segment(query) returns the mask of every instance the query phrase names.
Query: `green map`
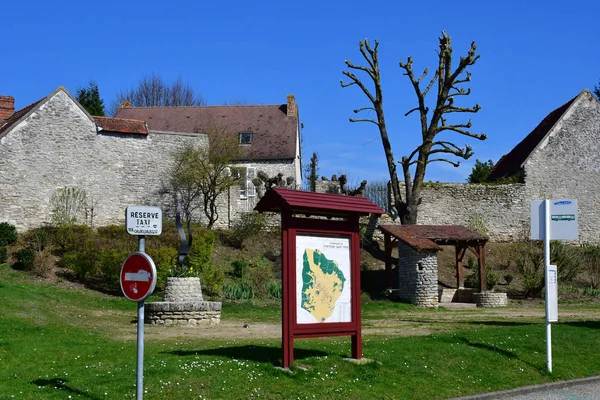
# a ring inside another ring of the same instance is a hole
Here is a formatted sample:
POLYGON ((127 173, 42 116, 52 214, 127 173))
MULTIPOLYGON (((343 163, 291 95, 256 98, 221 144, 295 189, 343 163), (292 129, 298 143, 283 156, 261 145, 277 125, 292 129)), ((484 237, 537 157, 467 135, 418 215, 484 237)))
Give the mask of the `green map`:
POLYGON ((306 248, 303 257, 301 307, 310 313, 317 321, 322 322, 326 321, 332 315, 335 305, 342 293, 344 286, 346 280, 336 261, 327 259, 321 251, 306 248))

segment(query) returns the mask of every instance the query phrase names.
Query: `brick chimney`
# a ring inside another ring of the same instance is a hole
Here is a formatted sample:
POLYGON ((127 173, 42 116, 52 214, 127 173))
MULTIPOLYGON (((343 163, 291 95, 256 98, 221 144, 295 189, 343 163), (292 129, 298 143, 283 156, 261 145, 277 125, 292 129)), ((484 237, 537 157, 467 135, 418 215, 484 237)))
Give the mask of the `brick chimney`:
POLYGON ((0 95, 0 123, 4 120, 11 116, 14 112, 14 97, 10 96, 6 96, 0 95))
POLYGON ((287 116, 292 117, 297 117, 297 105, 295 102, 295 96, 292 94, 288 94, 287 97, 287 116))

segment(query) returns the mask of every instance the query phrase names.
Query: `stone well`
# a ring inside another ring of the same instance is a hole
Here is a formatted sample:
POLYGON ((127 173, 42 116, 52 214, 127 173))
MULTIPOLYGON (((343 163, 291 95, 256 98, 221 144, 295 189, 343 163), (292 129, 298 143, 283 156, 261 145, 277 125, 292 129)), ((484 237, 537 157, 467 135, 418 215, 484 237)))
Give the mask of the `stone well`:
POLYGON ((160 302, 151 302, 145 304, 145 322, 154 325, 162 325, 166 326, 181 325, 187 325, 191 326, 213 324, 220 324, 222 302, 216 302, 204 301, 202 294, 200 280, 199 278, 181 278, 171 277, 167 279, 164 295, 164 301, 160 302))

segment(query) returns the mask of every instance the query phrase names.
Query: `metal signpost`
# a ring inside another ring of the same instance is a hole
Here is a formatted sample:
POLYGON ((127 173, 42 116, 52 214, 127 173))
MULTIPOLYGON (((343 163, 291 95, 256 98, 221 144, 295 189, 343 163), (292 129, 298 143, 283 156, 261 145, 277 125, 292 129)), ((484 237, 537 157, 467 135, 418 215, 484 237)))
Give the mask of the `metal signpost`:
POLYGON ((160 235, 162 231, 162 211, 159 207, 137 206, 131 206, 126 208, 126 229, 129 234, 138 236, 138 251, 128 256, 121 267, 120 280, 121 288, 126 298, 138 302, 137 343, 137 367, 136 400, 143 400, 143 366, 144 344, 144 300, 152 294, 156 285, 156 268, 153 261, 145 252, 145 235, 160 235))
POLYGON ((535 240, 544 240, 545 287, 546 340, 547 354, 547 369, 551 374, 552 368, 551 329, 551 322, 558 322, 558 316, 557 265, 550 265, 550 240, 578 240, 578 207, 577 200, 532 200, 531 205, 531 226, 530 239, 535 240))

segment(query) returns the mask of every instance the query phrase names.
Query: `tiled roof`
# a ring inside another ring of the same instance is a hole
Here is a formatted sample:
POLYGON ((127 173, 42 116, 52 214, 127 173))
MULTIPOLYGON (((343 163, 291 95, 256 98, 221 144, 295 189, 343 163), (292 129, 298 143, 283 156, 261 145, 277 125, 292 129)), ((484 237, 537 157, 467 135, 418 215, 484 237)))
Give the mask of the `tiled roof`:
POLYGON ((509 177, 517 173, 522 165, 532 152, 556 124, 579 95, 577 96, 553 111, 546 116, 535 129, 531 132, 508 153, 502 156, 491 172, 488 180, 495 181, 505 177, 509 177))
POLYGON ((261 212, 269 211, 280 212, 287 209, 293 213, 303 214, 337 216, 360 215, 366 215, 373 214, 380 215, 384 213, 382 209, 366 198, 348 196, 337 194, 320 193, 295 190, 280 188, 272 188, 264 195, 256 205, 255 210, 261 212))
POLYGON ((219 131, 227 131, 237 141, 239 132, 252 132, 252 144, 242 147, 242 155, 238 158, 246 160, 293 159, 296 155, 296 136, 298 128, 298 117, 287 116, 287 104, 281 105, 204 106, 190 107, 144 107, 118 108, 116 117, 144 120, 151 131, 163 131, 193 133, 207 133, 210 141, 211 126, 217 126, 219 131))
POLYGON ((130 119, 118 118, 114 118, 98 116, 92 116, 99 128, 106 132, 124 133, 133 134, 148 135, 148 129, 146 123, 143 121, 130 119))
POLYGON ((13 113, 11 116, 4 120, 4 122, 0 121, 0 136, 7 131, 15 124, 24 116, 41 102, 47 98, 45 97, 13 113))
POLYGON ((450 245, 487 242, 488 238, 463 226, 453 225, 444 226, 438 225, 380 225, 379 228, 382 232, 387 233, 418 250, 441 250, 440 245, 450 245))

